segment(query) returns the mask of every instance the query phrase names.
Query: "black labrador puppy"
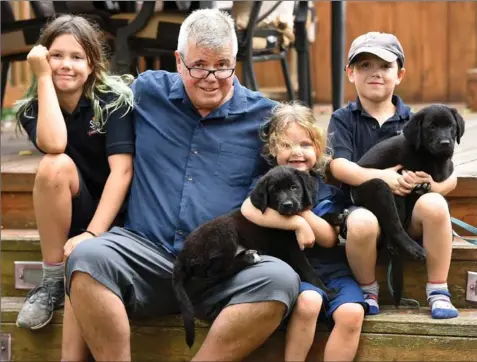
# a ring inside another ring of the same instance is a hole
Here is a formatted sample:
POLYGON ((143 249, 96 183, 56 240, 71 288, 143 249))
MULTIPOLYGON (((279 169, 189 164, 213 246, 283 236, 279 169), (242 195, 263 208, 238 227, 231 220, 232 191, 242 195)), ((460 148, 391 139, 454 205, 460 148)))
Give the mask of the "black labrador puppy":
MULTIPOLYGON (((423 171, 431 175, 434 181, 439 182, 446 180, 454 171, 452 160, 455 142, 459 143, 465 128, 463 119, 456 109, 440 104, 435 104, 424 108, 415 114, 405 126, 402 134, 383 141, 373 147, 357 162, 360 166, 368 168, 385 169, 399 164, 403 165, 403 169, 413 171, 423 171)), ((397 307, 401 300, 403 280, 402 261, 396 248, 401 248, 414 259, 425 260, 425 250, 409 236, 403 228, 403 224, 411 214, 415 204, 419 197, 430 190, 428 184, 417 185, 409 196, 403 197, 394 195, 388 185, 382 179, 373 179, 351 189, 351 193, 354 203, 370 210, 377 218, 384 234, 384 239, 391 258, 393 273, 392 277, 394 286, 394 302, 397 307)))
MULTIPOLYGON (((194 309, 187 291, 191 278, 206 278, 210 280, 222 280, 261 260, 258 254, 270 255, 279 258, 287 263, 298 273, 302 280, 311 283, 334 296, 333 291, 327 289, 316 273, 298 244, 294 232, 285 230, 262 227, 255 224, 246 219, 238 209, 228 214, 219 217, 202 225, 195 230, 186 238, 184 245, 175 262, 173 272, 173 287, 179 302, 184 322, 187 344, 191 347, 194 342, 194 309)), ((276 166, 263 176, 259 181, 250 196, 252 204, 263 212, 268 207, 276 210, 283 215, 294 215, 301 211, 311 208, 315 203, 317 188, 317 181, 314 176, 287 166, 276 166)))

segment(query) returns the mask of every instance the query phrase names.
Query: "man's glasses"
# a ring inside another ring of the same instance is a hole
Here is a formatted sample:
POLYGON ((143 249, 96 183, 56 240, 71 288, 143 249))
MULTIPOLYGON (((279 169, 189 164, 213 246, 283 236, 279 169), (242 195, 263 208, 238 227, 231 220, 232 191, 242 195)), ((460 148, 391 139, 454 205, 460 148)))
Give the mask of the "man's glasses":
POLYGON ((184 65, 188 70, 191 77, 195 79, 203 79, 207 78, 210 74, 214 75, 216 79, 221 80, 226 79, 232 76, 235 70, 235 68, 222 69, 212 70, 201 68, 189 67, 185 62, 181 53, 179 55, 184 65))

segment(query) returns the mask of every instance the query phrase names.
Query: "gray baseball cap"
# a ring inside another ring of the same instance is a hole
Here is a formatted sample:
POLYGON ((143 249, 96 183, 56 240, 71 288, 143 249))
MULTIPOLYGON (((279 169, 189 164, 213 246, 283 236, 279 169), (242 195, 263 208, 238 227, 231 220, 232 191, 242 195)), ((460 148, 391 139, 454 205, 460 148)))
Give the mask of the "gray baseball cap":
POLYGON ((401 66, 404 66, 404 51, 397 37, 392 34, 377 32, 369 32, 358 37, 352 42, 348 55, 348 65, 350 65, 358 54, 365 53, 371 53, 388 62, 392 62, 398 60, 401 66))

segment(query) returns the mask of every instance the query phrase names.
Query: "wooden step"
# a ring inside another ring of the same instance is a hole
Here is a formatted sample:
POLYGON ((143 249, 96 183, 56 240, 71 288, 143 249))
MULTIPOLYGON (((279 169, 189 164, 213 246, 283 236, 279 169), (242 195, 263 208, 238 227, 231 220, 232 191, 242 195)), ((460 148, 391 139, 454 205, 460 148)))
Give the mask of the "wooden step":
MULTIPOLYGON (((415 361, 419 360, 432 361, 474 361, 477 354, 477 310, 460 310, 459 318, 447 320, 432 320, 426 307, 418 310, 406 309, 384 309, 380 315, 366 317, 363 327, 357 361, 415 361)), ((185 343, 181 316, 170 316, 143 321, 132 321, 132 359, 144 361, 182 361, 189 360, 197 350, 207 334, 210 324, 202 321, 197 322, 196 343, 191 351, 185 343)), ((12 361, 40 361, 60 359, 62 316, 62 310, 57 310, 51 324, 35 332, 15 327, 16 317, 22 303, 22 298, 2 298, 2 333, 11 333, 12 361)), ((245 361, 283 361, 284 331, 282 327, 273 334, 267 342, 248 357, 245 361)), ((308 357, 308 361, 322 361, 324 346, 329 333, 327 329, 319 322, 317 336, 308 357)))
POLYGON ((33 209, 32 193, 36 171, 42 155, 36 153, 31 156, 19 157, 18 155, 2 156, 1 169, 1 222, 2 228, 21 229, 36 229, 36 222, 33 209))
MULTIPOLYGON (((476 227, 477 227, 477 177, 459 177, 457 187, 450 193, 446 197, 449 203, 452 216, 476 227)), ((471 235, 468 230, 463 229, 458 226, 454 226, 455 231, 460 235, 471 235)))
MULTIPOLYGON (((1 269, 2 275, 1 296, 25 296, 28 291, 15 289, 15 261, 41 261, 41 255, 39 238, 36 230, 3 230, 1 234, 1 269)), ((477 246, 455 238, 453 245, 452 262, 448 280, 449 287, 453 297, 453 302, 458 307, 470 308, 474 306, 465 300, 468 271, 477 271, 477 246)), ((425 285, 427 280, 426 268, 425 263, 406 260, 405 264, 404 287, 405 297, 416 299, 422 305, 426 305, 425 285)), ((380 294, 381 304, 389 304, 393 303, 388 291, 387 282, 387 262, 384 256, 380 255, 377 270, 377 276, 381 290, 380 294)))
MULTIPOLYGON (((31 156, 19 158, 19 156, 3 156, 1 167, 2 176, 1 189, 1 225, 3 229, 33 229, 37 228, 33 208, 32 193, 35 175, 41 156, 41 154, 35 153, 31 156)), ((450 205, 451 215, 468 223, 477 227, 477 177, 467 176, 463 176, 458 178, 458 184, 455 190, 447 196, 450 205)), ((456 231, 462 235, 470 235, 468 231, 456 227, 456 231)))

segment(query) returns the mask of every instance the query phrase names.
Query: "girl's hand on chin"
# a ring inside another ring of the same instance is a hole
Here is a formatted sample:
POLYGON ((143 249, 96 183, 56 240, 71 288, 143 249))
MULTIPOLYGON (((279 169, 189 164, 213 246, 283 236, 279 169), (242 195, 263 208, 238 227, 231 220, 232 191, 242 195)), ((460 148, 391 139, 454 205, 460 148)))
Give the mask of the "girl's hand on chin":
POLYGON ((33 72, 37 78, 44 76, 52 76, 52 71, 50 65, 48 61, 49 57, 49 53, 47 48, 41 45, 37 45, 32 48, 27 56, 27 60, 33 72))

